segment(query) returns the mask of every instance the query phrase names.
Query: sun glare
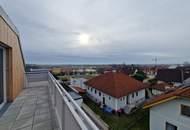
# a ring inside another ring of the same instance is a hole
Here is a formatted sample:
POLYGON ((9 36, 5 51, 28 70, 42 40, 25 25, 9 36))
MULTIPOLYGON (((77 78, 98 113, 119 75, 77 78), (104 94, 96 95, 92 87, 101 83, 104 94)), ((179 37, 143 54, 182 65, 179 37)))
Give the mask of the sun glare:
POLYGON ((88 45, 89 44, 90 36, 88 34, 84 33, 80 34, 78 38, 79 38, 79 40, 80 44, 84 45, 88 45))

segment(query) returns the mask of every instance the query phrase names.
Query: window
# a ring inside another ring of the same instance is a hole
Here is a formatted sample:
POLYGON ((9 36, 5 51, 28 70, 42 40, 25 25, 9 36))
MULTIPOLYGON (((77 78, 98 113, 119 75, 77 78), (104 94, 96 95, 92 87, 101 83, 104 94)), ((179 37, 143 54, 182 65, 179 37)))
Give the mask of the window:
POLYGON ((101 92, 99 92, 99 96, 101 96, 101 92))
POLYGON ((136 96, 138 96, 138 92, 136 92, 136 96))
POLYGON ((97 93, 96 89, 95 91, 95 95, 97 93))
POLYGON ((90 89, 88 86, 88 91, 90 89))
POLYGON ((4 82, 5 78, 6 80, 4 73, 5 75, 5 70, 4 72, 5 69, 3 68, 7 67, 5 65, 6 61, 5 63, 5 52, 4 54, 5 50, 3 48, 2 49, 0 45, 0 106, 5 100, 6 95, 5 92, 6 88, 4 82))
POLYGON ((111 97, 109 95, 109 100, 111 100, 111 97))
POLYGON ((127 95, 126 100, 126 104, 129 104, 129 97, 127 95))
POLYGON ((132 97, 134 98, 134 93, 132 93, 132 97))
POLYGON ((167 122, 166 123, 166 130, 177 130, 177 127, 176 126, 171 124, 167 122))
POLYGON ((93 91, 92 87, 91 89, 91 93, 93 91))
POLYGON ((186 116, 190 117, 190 106, 182 105, 181 106, 181 114, 186 116))

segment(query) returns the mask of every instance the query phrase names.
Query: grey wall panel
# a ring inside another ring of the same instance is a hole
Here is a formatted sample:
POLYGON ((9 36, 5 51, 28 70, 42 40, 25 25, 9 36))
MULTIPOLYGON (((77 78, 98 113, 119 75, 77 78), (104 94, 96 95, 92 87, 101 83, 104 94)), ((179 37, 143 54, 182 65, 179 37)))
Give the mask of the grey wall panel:
POLYGON ((4 98, 4 94, 3 81, 3 49, 0 48, 0 104, 3 102, 4 98))

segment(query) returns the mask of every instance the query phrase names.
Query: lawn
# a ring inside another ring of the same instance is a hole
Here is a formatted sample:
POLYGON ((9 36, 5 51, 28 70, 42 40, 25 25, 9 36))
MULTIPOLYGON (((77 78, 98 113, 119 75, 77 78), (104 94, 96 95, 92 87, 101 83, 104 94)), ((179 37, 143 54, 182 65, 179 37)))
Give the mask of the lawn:
POLYGON ((84 99, 84 103, 90 107, 96 114, 100 115, 101 118, 109 125, 111 130, 145 130, 149 130, 149 120, 148 111, 142 109, 137 111, 132 114, 129 115, 123 114, 119 117, 119 116, 113 114, 109 114, 102 111, 97 105, 97 104, 92 101, 88 98, 85 97, 84 99), (140 120, 139 119, 140 117, 144 117, 140 120), (129 128, 129 126, 131 126, 130 129, 129 128))

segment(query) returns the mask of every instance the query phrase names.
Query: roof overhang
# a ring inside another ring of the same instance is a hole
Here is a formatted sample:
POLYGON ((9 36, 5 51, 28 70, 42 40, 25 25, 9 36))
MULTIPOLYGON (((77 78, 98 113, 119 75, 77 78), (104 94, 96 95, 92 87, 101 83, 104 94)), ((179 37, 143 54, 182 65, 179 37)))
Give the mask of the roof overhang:
POLYGON ((148 104, 143 107, 143 109, 149 108, 163 103, 170 101, 174 99, 176 99, 180 97, 178 96, 173 96, 168 98, 167 98, 159 101, 148 104))
POLYGON ((21 53, 22 58, 23 62, 24 69, 25 67, 25 62, 22 49, 20 38, 18 29, 16 27, 11 20, 2 7, 0 5, 0 17, 4 18, 3 19, 12 31, 14 32, 18 39, 18 42, 21 53))

